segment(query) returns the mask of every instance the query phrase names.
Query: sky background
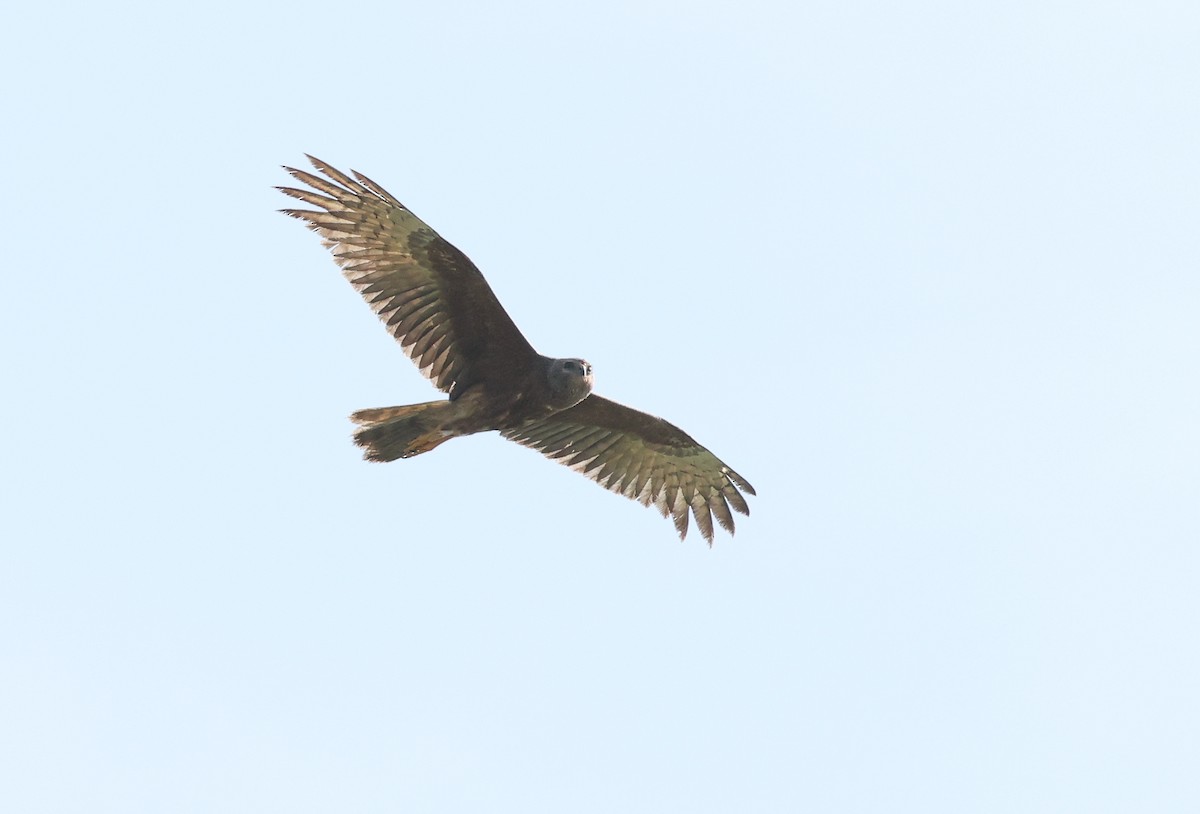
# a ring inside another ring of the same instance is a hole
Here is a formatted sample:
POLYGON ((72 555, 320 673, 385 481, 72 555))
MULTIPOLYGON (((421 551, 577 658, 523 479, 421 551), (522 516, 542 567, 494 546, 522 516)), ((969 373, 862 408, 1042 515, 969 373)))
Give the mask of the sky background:
POLYGON ((1200 6, 1192 2, 794 2, 218 3, 25 4, 7 12, 1 57, 4 255, 0 294, 4 434, 0 446, 0 796, 8 812, 1113 812, 1200 811, 1200 6), (372 176, 476 261, 525 335, 542 353, 588 358, 602 394, 670 419, 746 476, 759 490, 735 537, 680 542, 660 516, 494 435, 458 440, 415 460, 368 466, 350 441, 349 412, 437 396, 342 278, 314 235, 274 211, 289 202, 272 189, 307 152, 372 176))

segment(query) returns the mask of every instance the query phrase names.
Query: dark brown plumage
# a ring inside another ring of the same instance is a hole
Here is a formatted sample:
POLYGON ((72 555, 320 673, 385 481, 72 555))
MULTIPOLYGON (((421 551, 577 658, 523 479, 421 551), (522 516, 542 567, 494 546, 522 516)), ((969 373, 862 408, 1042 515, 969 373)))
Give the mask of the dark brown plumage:
POLYGON ((685 433, 668 422, 592 394, 592 367, 581 359, 554 359, 538 354, 517 329, 474 264, 375 182, 356 172, 352 178, 309 155, 310 162, 326 177, 285 167, 294 178, 312 189, 278 187, 284 194, 318 208, 281 210, 308 223, 332 252, 347 279, 359 291, 417 366, 450 399, 422 404, 362 410, 350 416, 359 427, 354 436, 369 461, 390 461, 423 453, 454 437, 491 430, 582 472, 610 490, 658 508, 664 517, 671 517, 682 539, 687 535, 690 511, 707 542, 713 543, 713 518, 731 534, 735 529, 731 510, 750 513, 740 490, 755 494, 749 483, 685 433))

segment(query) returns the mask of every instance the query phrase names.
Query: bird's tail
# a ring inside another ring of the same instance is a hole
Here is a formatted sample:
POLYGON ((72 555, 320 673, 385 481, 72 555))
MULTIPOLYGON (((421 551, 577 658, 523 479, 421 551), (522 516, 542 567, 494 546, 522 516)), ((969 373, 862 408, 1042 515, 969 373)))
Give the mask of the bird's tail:
POLYGON ((370 461, 384 462, 415 456, 433 449, 458 434, 448 428, 448 424, 455 416, 454 403, 447 401, 434 401, 420 404, 360 410, 351 415, 351 420, 362 426, 354 434, 354 442, 365 450, 364 457, 370 461))

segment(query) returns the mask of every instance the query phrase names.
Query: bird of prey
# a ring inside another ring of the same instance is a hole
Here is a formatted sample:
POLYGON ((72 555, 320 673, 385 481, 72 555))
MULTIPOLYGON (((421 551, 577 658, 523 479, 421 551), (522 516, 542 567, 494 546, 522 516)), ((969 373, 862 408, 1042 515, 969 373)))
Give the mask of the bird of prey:
POLYGON ((672 521, 682 540, 686 537, 690 512, 709 546, 713 540, 713 518, 732 535, 735 525, 730 509, 749 515, 742 492, 756 494, 748 482, 687 434, 666 421, 592 394, 593 368, 581 358, 549 358, 538 353, 518 330, 475 265, 379 185, 356 171, 350 177, 316 158, 307 156, 320 175, 284 166, 305 188, 277 187, 281 192, 316 209, 283 209, 283 213, 301 220, 320 236, 349 282, 357 289, 418 368, 449 399, 412 405, 359 410, 350 416, 358 428, 353 436, 369 461, 390 461, 425 453, 452 438, 492 430, 586 475, 610 490, 656 508, 672 521))

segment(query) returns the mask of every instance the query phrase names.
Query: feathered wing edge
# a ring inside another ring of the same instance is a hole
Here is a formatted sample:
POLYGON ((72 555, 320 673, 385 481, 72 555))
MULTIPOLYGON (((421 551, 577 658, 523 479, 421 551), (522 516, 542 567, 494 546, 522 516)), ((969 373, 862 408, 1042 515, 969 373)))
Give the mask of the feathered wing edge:
POLYGON ((466 255, 451 244, 378 184, 357 170, 348 175, 312 156, 307 156, 320 175, 289 167, 284 168, 295 180, 310 188, 277 187, 283 194, 316 208, 280 210, 316 231, 353 287, 358 291, 417 367, 438 389, 452 394, 495 372, 498 359, 532 364, 538 355, 513 322, 483 276, 466 255))
POLYGON ((592 394, 578 405, 540 421, 501 431, 504 437, 530 448, 589 477, 607 489, 648 506, 654 505, 665 518, 671 518, 682 541, 688 535, 690 513, 710 547, 714 539, 713 519, 732 535, 736 528, 731 510, 749 516, 749 508, 742 493, 757 494, 748 481, 680 430, 664 421, 592 394))
POLYGON ((285 165, 284 169, 297 181, 311 188, 275 187, 283 194, 313 206, 315 210, 287 208, 279 211, 300 220, 319 235, 325 248, 329 249, 347 281, 359 292, 420 371, 444 392, 448 392, 463 369, 463 360, 455 355, 456 331, 446 307, 437 270, 421 264, 412 256, 411 235, 420 233, 436 238, 436 233, 378 184, 359 172, 352 172, 353 178, 314 156, 305 155, 324 177, 285 165))

